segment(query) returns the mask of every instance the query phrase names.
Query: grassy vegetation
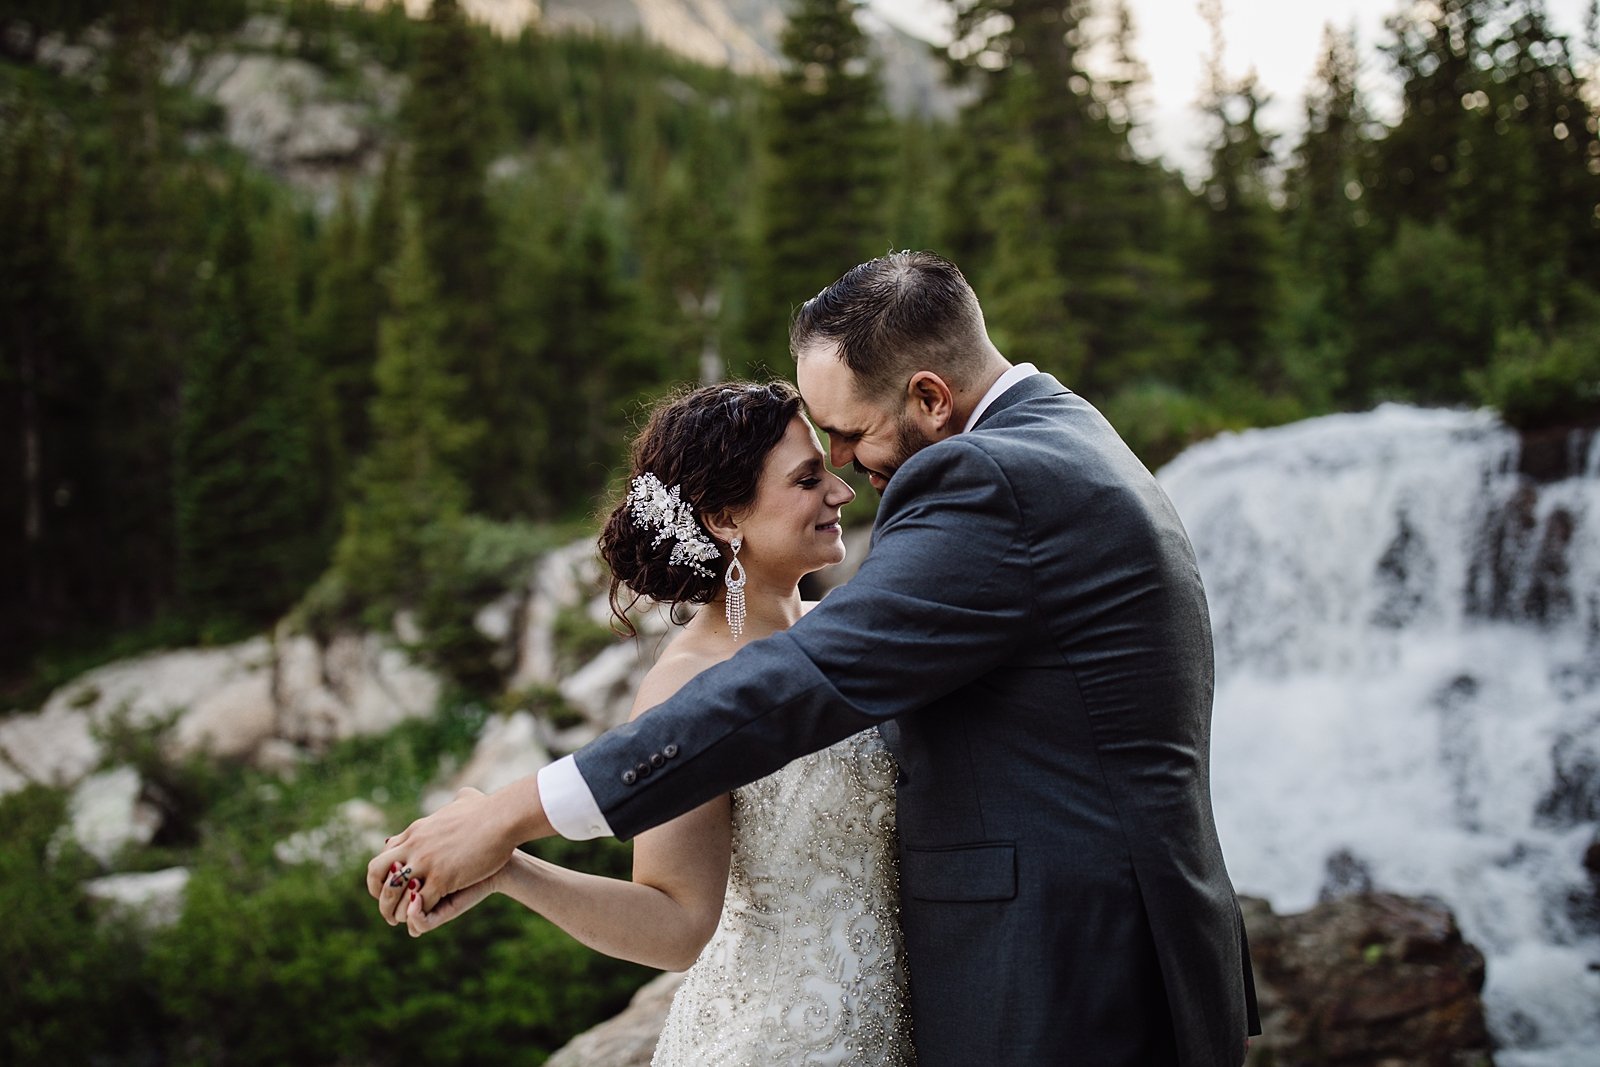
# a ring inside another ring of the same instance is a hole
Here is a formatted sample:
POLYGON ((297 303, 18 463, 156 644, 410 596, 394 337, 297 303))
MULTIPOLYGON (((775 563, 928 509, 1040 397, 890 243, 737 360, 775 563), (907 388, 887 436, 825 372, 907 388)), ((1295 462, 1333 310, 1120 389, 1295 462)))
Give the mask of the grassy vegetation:
MULTIPOLYGON (((617 1011, 650 972, 591 953, 532 913, 497 898, 451 926, 416 942, 383 924, 363 886, 365 855, 353 854, 330 866, 284 864, 273 846, 293 833, 324 824, 343 801, 362 796, 384 808, 397 829, 417 814, 415 801, 445 755, 465 756, 486 713, 474 703, 452 701, 432 720, 410 724, 383 738, 348 742, 289 777, 238 768, 202 776, 177 767, 153 772, 188 784, 176 794, 192 809, 168 813, 193 827, 189 838, 123 857, 131 869, 181 863, 192 871, 181 921, 171 928, 150 931, 104 916, 82 890, 95 862, 76 848, 55 846, 66 811, 64 794, 37 786, 0 800, 0 818, 9 831, 0 842, 0 904, 11 918, 0 926, 0 950, 9 962, 0 984, 0 1061, 11 1063, 336 1064, 380 1062, 402 1046, 413 1062, 539 1064, 573 1034, 617 1011)), ((629 851, 624 845, 557 843, 540 850, 550 858, 601 873, 626 875, 629 851)), ((158 739, 128 737, 121 753, 147 764, 158 739)))

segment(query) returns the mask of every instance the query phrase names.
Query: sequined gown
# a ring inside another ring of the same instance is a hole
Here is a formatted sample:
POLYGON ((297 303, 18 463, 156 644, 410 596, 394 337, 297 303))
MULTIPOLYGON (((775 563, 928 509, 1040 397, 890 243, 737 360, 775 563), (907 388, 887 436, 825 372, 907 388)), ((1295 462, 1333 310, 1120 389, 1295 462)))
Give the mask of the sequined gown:
POLYGON ((894 762, 875 731, 867 731, 804 758, 732 794, 732 849, 729 881, 720 924, 677 992, 651 1064, 655 1067, 778 1067, 806 1064, 845 1067, 910 1067, 914 1062, 905 997, 905 969, 898 919, 898 892, 895 852, 894 762))

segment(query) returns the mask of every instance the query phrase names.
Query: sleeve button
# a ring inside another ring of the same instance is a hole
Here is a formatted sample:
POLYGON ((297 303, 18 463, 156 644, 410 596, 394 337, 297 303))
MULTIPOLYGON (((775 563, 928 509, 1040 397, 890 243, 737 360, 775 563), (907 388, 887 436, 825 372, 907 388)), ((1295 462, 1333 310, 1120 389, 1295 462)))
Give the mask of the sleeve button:
POLYGON ((637 775, 634 769, 622 771, 621 778, 622 783, 629 786, 634 785, 637 780, 637 775))
POLYGON ((665 764, 665 757, 660 753, 653 753, 650 757, 649 762, 652 767, 659 768, 665 764))
POLYGON ((662 749, 662 755, 669 760, 675 758, 679 752, 679 746, 674 743, 669 743, 662 749))
POLYGON ((651 765, 646 762, 642 762, 636 766, 635 770, 637 778, 642 778, 648 776, 651 772, 651 765))

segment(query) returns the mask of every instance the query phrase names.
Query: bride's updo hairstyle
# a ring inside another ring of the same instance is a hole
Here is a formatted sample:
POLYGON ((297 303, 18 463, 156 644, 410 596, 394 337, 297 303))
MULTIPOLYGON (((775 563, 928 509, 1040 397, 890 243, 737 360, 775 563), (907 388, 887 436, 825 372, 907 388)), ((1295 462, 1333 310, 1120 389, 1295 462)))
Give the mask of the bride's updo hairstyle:
POLYGON ((702 516, 741 511, 753 503, 767 454, 781 441, 802 403, 796 388, 782 380, 763 383, 735 381, 678 392, 662 400, 633 442, 628 483, 606 522, 598 543, 599 553, 611 570, 610 605, 622 629, 629 637, 637 633, 626 613, 642 596, 667 604, 710 602, 720 590, 729 554, 726 545, 703 528, 702 516), (710 577, 685 564, 670 562, 678 539, 669 536, 656 544, 659 528, 637 524, 627 493, 636 477, 653 475, 667 491, 678 486, 682 502, 689 506, 702 530, 722 554, 705 565, 710 577))

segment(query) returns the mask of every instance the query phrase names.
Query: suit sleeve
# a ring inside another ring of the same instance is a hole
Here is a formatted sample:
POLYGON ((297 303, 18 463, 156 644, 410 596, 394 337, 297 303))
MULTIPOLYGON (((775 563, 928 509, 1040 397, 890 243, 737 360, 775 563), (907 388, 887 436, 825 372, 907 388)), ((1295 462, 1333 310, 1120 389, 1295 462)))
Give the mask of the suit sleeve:
POLYGON ((1015 647, 1033 609, 1030 569, 1016 499, 1001 469, 981 447, 958 436, 925 449, 898 470, 884 496, 871 555, 854 578, 787 631, 754 643, 725 662, 703 672, 660 706, 601 737, 575 754, 577 766, 612 830, 625 840, 715 797, 771 773, 793 759, 928 704, 998 667, 1015 647))

